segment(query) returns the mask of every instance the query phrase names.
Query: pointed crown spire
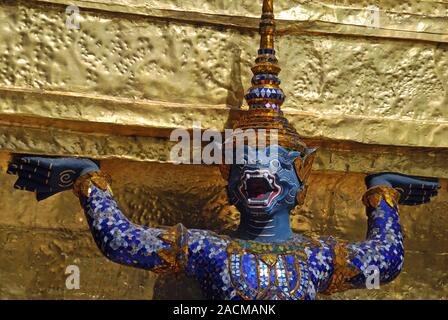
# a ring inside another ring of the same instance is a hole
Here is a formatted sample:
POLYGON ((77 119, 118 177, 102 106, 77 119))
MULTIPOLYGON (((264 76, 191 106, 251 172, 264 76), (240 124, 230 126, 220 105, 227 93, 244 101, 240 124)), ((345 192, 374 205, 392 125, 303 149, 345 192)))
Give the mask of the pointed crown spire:
POLYGON ((278 65, 278 61, 275 55, 274 43, 275 31, 275 23, 273 9, 273 0, 264 0, 261 19, 259 26, 260 42, 260 47, 258 51, 258 56, 255 61, 255 65, 252 69, 253 74, 252 85, 245 97, 248 104, 251 109, 258 108, 264 108, 279 111, 285 99, 283 91, 280 87, 280 80, 278 76, 281 69, 278 65))
POLYGON ((280 69, 275 53, 274 45, 275 27, 273 0, 263 0, 263 9, 261 19, 259 26, 260 42, 260 47, 258 51, 258 55, 252 68, 253 76, 251 81, 251 85, 245 97, 250 109, 244 112, 235 124, 233 129, 240 129, 244 130, 253 129, 257 131, 257 135, 265 135, 266 145, 270 144, 270 131, 277 130, 278 145, 286 148, 303 152, 306 150, 306 145, 301 141, 297 132, 283 115, 281 107, 285 99, 285 95, 280 87, 280 80, 278 76, 280 69))

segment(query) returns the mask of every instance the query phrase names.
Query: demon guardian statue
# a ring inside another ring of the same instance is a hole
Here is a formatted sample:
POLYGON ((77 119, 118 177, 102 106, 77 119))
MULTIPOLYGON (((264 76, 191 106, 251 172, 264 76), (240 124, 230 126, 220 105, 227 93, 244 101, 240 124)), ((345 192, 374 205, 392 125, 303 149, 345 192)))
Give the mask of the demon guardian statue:
POLYGON ((278 77, 280 71, 274 49, 274 29, 273 0, 264 0, 260 26, 261 42, 253 72, 252 85, 245 97, 250 107, 234 126, 238 130, 253 129, 268 140, 265 148, 258 148, 250 143, 244 146, 244 160, 241 164, 221 165, 221 172, 228 182, 228 198, 241 212, 240 225, 234 236, 230 237, 203 230, 187 229, 181 224, 168 228, 151 228, 134 224, 123 214, 114 199, 108 175, 100 171, 97 164, 87 159, 16 156, 8 167, 8 173, 19 175, 14 188, 35 192, 38 201, 62 191, 73 189, 84 209, 91 232, 101 252, 111 261, 160 273, 183 272, 199 281, 206 296, 211 299, 314 299, 317 293, 331 293, 348 289, 366 287, 366 279, 375 269, 379 274, 380 282, 385 283, 394 279, 402 269, 404 254, 403 242, 397 205, 415 205, 429 202, 439 187, 437 179, 408 176, 392 173, 382 173, 366 177, 367 191, 363 198, 368 219, 367 240, 351 243, 333 238, 311 239, 292 232, 289 223, 290 210, 303 202, 315 152, 300 141, 298 134, 282 114, 281 106, 285 98, 278 77), (277 141, 269 140, 272 131, 277 133, 277 141), (257 155, 252 162, 248 156, 252 151, 257 155))

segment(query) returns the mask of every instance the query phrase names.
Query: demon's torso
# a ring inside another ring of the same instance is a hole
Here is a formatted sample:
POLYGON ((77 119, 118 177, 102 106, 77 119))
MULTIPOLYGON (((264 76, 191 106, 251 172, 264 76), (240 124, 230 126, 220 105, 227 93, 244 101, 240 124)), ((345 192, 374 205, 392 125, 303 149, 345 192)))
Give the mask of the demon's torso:
POLYGON ((330 293, 353 288, 362 288, 366 286, 366 275, 371 273, 372 267, 378 271, 381 283, 385 283, 395 279, 402 267, 404 250, 396 205, 389 204, 388 199, 379 198, 378 207, 369 214, 369 224, 368 241, 350 243, 332 238, 312 240, 296 233, 289 240, 270 243, 242 240, 237 237, 224 236, 205 230, 187 229, 181 224, 166 228, 148 228, 131 223, 119 209, 109 190, 102 190, 90 183, 88 198, 83 203, 88 221, 96 242, 106 257, 116 262, 158 272, 184 272, 198 281, 208 299, 289 299, 294 300, 315 298, 317 292, 330 293))
POLYGON ((291 300, 314 299, 319 279, 327 278, 331 269, 331 255, 323 243, 310 240, 295 234, 292 240, 279 243, 265 243, 235 239, 224 236, 219 236, 209 232, 194 230, 190 230, 189 255, 187 266, 187 273, 193 275, 201 284, 205 294, 208 298, 223 299, 248 299, 253 300, 268 299, 291 300))

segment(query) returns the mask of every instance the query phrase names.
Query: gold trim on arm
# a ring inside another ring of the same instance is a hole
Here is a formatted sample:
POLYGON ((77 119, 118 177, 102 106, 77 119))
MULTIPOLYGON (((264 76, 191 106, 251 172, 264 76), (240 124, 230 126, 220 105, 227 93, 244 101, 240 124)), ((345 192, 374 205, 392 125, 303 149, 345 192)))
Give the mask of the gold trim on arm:
POLYGON ((188 260, 188 230, 180 223, 170 227, 165 227, 164 230, 158 237, 169 245, 167 248, 162 249, 157 252, 158 256, 163 260, 164 264, 151 270, 156 273, 165 273, 167 272, 176 273, 180 272, 184 270, 188 260))
POLYGON ((334 269, 332 277, 330 283, 326 289, 321 293, 327 295, 332 294, 336 292, 344 291, 353 288, 349 282, 349 280, 360 273, 360 271, 349 264, 350 256, 349 251, 347 246, 349 242, 341 240, 338 240, 333 248, 334 252, 334 269))
POLYGON ((79 197, 81 193, 85 197, 89 197, 89 192, 90 184, 92 184, 104 191, 108 190, 112 195, 112 191, 110 187, 111 182, 111 177, 107 174, 101 171, 93 171, 85 174, 79 177, 75 182, 73 187, 73 191, 75 195, 79 197))
POLYGON ((363 196, 362 200, 365 206, 369 208, 377 208, 381 202, 382 198, 392 209, 398 204, 400 197, 400 192, 392 187, 382 186, 375 186, 367 190, 363 196))

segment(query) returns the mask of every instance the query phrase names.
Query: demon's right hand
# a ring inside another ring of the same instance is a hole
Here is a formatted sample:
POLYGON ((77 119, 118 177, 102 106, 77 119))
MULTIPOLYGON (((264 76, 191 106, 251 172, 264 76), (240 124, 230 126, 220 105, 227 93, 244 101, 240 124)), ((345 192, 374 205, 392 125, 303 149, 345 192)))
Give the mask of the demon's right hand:
POLYGON ((89 159, 73 158, 54 158, 31 156, 15 156, 9 164, 7 173, 17 175, 18 178, 14 185, 14 188, 34 192, 36 193, 36 198, 39 202, 57 193, 67 190, 72 189, 74 183, 78 177, 86 173, 99 170, 99 165, 89 159))

